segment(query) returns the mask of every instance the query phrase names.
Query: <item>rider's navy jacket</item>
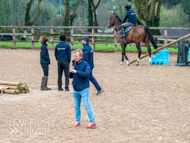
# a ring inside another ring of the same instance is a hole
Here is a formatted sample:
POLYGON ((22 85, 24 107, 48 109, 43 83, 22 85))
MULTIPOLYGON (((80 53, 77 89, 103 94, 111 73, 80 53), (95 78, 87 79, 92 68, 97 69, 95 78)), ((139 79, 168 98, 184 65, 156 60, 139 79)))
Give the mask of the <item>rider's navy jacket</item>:
POLYGON ((136 13, 131 9, 129 9, 126 13, 126 17, 125 15, 124 19, 122 23, 124 23, 128 18, 128 22, 130 22, 136 24, 137 22, 136 13))
POLYGON ((56 45, 55 49, 55 53, 54 54, 56 58, 57 61, 66 61, 70 62, 71 60, 71 49, 69 44, 64 42, 65 41, 61 41, 60 43, 56 45))
POLYGON ((40 63, 50 64, 50 59, 47 47, 47 44, 43 44, 40 49, 40 63))
POLYGON ((73 83, 73 87, 75 91, 79 91, 83 90, 87 88, 89 88, 89 83, 90 69, 91 71, 89 64, 85 61, 82 58, 81 60, 75 63, 74 64, 74 69, 78 72, 74 74, 75 73, 69 72, 69 78, 73 78, 72 85, 73 83))
POLYGON ((89 64, 91 69, 95 68, 94 67, 93 56, 93 51, 90 45, 88 44, 84 44, 83 47, 84 45, 82 52, 83 50, 83 58, 87 63, 88 61, 88 65, 89 64))

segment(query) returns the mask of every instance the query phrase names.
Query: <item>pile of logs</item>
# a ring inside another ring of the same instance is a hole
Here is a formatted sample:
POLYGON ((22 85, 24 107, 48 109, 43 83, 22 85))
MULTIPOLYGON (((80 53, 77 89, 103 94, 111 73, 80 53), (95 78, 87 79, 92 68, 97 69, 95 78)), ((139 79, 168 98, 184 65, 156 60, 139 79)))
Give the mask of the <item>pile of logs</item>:
POLYGON ((29 91, 29 89, 26 83, 15 82, 1 81, 0 82, 0 87, 3 88, 3 93, 11 94, 15 94, 28 93, 29 91))

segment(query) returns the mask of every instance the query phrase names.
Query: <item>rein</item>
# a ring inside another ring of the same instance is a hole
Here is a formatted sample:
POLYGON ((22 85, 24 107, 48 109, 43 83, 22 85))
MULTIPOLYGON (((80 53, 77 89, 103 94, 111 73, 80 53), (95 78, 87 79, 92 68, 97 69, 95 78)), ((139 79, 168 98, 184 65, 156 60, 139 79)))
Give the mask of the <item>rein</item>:
POLYGON ((119 26, 115 26, 115 30, 118 31, 119 31, 119 30, 121 26, 120 24, 119 26), (120 27, 119 28, 119 29, 116 28, 120 27))

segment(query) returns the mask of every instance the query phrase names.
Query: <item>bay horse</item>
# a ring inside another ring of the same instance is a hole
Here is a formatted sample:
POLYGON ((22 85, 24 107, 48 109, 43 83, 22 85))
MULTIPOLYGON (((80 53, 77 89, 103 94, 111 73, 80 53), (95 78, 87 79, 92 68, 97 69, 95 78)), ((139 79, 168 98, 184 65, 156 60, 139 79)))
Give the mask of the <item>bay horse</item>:
POLYGON ((127 44, 131 43, 135 43, 138 51, 138 56, 137 60, 136 65, 139 65, 139 62, 142 51, 140 47, 140 44, 143 40, 148 50, 149 56, 149 63, 147 64, 151 64, 151 55, 150 40, 156 50, 157 48, 156 42, 155 44, 150 28, 149 30, 149 28, 142 25, 133 26, 130 31, 128 35, 125 36, 125 42, 124 39, 120 37, 120 33, 119 31, 121 28, 122 21, 117 15, 113 14, 112 13, 109 21, 108 26, 110 29, 113 25, 114 26, 116 31, 118 34, 118 40, 121 44, 122 50, 122 59, 120 64, 123 64, 124 60, 124 56, 126 61, 126 62, 128 66, 130 65, 128 59, 127 55, 126 57, 125 49, 127 45, 127 44))

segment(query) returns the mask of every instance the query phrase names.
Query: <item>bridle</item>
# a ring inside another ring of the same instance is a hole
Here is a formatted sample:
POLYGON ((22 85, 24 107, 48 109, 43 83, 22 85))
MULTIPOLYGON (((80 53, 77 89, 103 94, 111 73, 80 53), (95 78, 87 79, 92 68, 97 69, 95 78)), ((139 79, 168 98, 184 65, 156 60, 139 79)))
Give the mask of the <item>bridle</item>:
MULTIPOLYGON (((121 29, 121 25, 117 25, 119 26, 114 26, 114 28, 116 31, 117 32, 121 29)), ((111 22, 113 18, 111 16, 110 21, 111 22)))

